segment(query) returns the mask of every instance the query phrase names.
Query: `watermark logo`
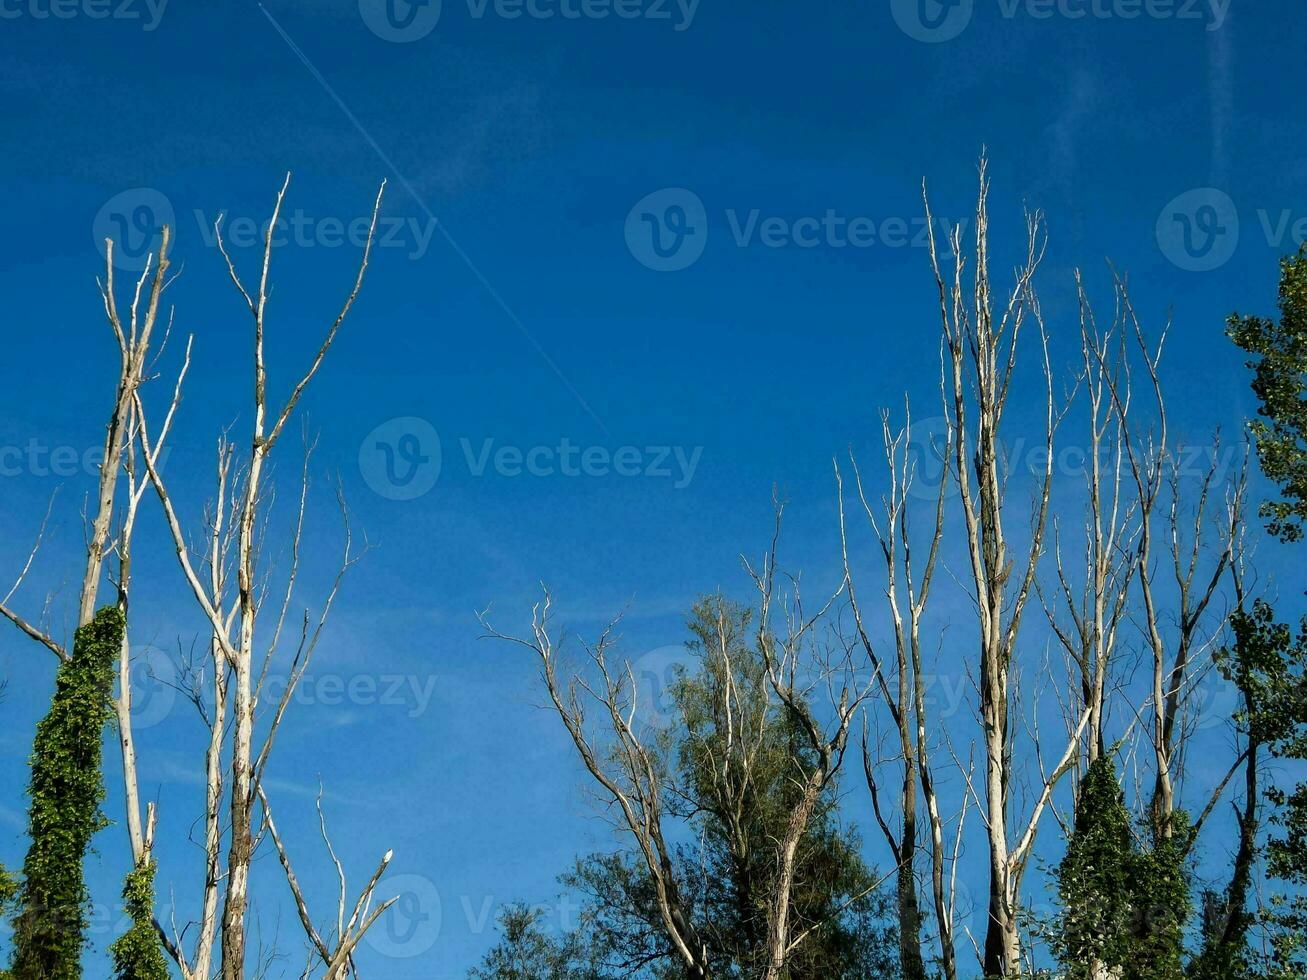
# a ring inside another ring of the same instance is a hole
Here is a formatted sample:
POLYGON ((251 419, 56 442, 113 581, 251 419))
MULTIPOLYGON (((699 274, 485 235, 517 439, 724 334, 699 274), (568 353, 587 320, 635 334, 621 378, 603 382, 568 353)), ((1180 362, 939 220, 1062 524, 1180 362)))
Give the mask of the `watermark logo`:
MULTIPOLYGON (((466 0, 468 16, 477 22, 491 18, 506 21, 530 20, 535 21, 599 21, 612 19, 670 23, 677 32, 687 31, 693 24, 700 0, 466 0)), ((442 0, 360 0, 359 7, 363 20, 372 31, 384 40, 404 43, 419 40, 432 32, 440 19, 442 0)))
POLYGON ((640 477, 671 480, 674 489, 684 489, 692 482, 703 453, 702 445, 690 448, 670 445, 622 446, 614 449, 604 446, 582 446, 563 436, 556 445, 538 445, 527 448, 509 444, 499 444, 494 438, 484 438, 478 444, 467 438, 459 438, 462 459, 471 476, 479 478, 491 472, 500 477, 514 478, 524 476, 543 478, 560 477, 575 478, 640 477))
MULTIPOLYGON (((1038 481, 1050 472, 1055 480, 1072 480, 1083 483, 1094 473, 1094 456, 1098 457, 1098 473, 1107 475, 1119 469, 1127 473, 1130 463, 1123 457, 1124 447, 1118 444, 1104 443, 1097 448, 1078 442, 1058 440, 1050 451, 1044 436, 1023 436, 1013 439, 1000 439, 996 445, 998 463, 1005 476, 1038 481)), ((942 415, 914 421, 907 431, 906 442, 898 451, 905 459, 912 482, 907 495, 917 500, 936 501, 941 491, 947 499, 957 494, 955 447, 950 441, 950 424, 942 415)), ((1190 481, 1223 480, 1240 466, 1243 454, 1240 446, 1196 442, 1166 447, 1166 468, 1177 480, 1190 481)), ((1148 460, 1154 466, 1157 462, 1153 453, 1148 460)))
MULTIPOLYGON (((1202 22, 1208 32, 1219 31, 1226 21, 1232 0, 996 0, 998 17, 1009 22, 1020 17, 1035 21, 1138 20, 1202 22)), ((975 0, 890 0, 891 13, 900 30, 915 40, 927 43, 939 43, 955 39, 967 28, 973 17, 975 0)))
POLYGON ((162 231, 165 226, 175 227, 175 212, 169 199, 155 188, 139 187, 120 192, 108 200, 100 209, 93 222, 93 234, 97 248, 105 256, 106 240, 113 240, 113 263, 117 269, 127 272, 142 272, 151 256, 157 256, 161 243, 162 231))
POLYGON ((83 449, 66 445, 50 446, 34 436, 24 445, 10 445, 0 446, 0 477, 9 478, 27 475, 39 478, 53 477, 62 478, 72 478, 79 475, 98 476, 100 466, 104 458, 104 447, 90 447, 83 449))
POLYGON ((666 728, 676 720, 678 712, 673 692, 674 687, 681 677, 693 672, 695 662, 691 651, 683 644, 659 647, 644 653, 630 664, 634 682, 634 711, 636 719, 650 728, 666 728))
POLYGON ((891 14, 901 30, 912 39, 927 43, 940 43, 954 39, 964 31, 969 24, 974 12, 974 0, 891 0, 891 14))
POLYGON ((707 214, 702 200, 693 192, 684 188, 667 188, 644 196, 629 212, 625 225, 625 236, 628 248, 637 261, 655 271, 666 272, 680 271, 694 264, 703 254, 707 244, 708 232, 707 214))
POLYGON ((606 20, 612 18, 658 22, 673 22, 674 31, 683 32, 693 24, 700 0, 467 0, 468 11, 474 19, 484 19, 489 13, 503 20, 516 20, 524 17, 536 20, 606 20))
POLYGON ((416 417, 401 417, 389 420, 376 428, 362 441, 358 457, 360 472, 368 486, 379 495, 388 499, 402 501, 417 499, 428 493, 439 479, 442 463, 441 439, 434 427, 424 419, 416 417))
POLYGON ((956 482, 949 478, 951 462, 950 426, 942 415, 912 421, 905 434, 906 444, 904 451, 907 475, 912 479, 907 491, 911 497, 922 500, 936 500, 941 491, 950 498, 958 492, 956 482))
POLYGON ((1216 188, 1204 187, 1188 191, 1172 199, 1162 210, 1157 219, 1156 234, 1159 246, 1168 260, 1181 269, 1198 272, 1211 271, 1224 265, 1234 254, 1239 242, 1240 222, 1237 208, 1228 194, 1216 188))
POLYGON ((131 694, 131 707, 132 727, 137 731, 153 728, 167 719, 173 710, 178 695, 178 679, 176 666, 171 658, 162 650, 153 646, 148 646, 134 652, 129 665, 128 678, 131 694))
MULTIPOLYGON (((925 248, 929 246, 931 226, 927 215, 846 215, 831 207, 822 213, 794 217, 764 213, 759 207, 746 210, 726 208, 721 220, 735 248, 813 249, 925 248)), ((703 256, 709 233, 709 216, 700 197, 685 188, 667 188, 643 197, 628 213, 624 227, 627 249, 640 264, 659 272, 673 272, 688 268, 703 256)), ((934 219, 940 236, 946 238, 955 226, 964 231, 969 221, 954 223, 943 217, 934 219)))
POLYGON ((1307 213, 1290 208, 1271 209, 1259 208, 1255 210, 1256 222, 1241 221, 1240 210, 1226 192, 1216 188, 1205 187, 1190 190, 1169 201, 1159 214, 1156 230, 1158 244, 1165 257, 1174 265, 1187 271, 1205 272, 1220 268, 1232 258, 1241 242, 1258 240, 1279 253, 1299 249, 1307 240, 1307 213))
POLYGON ((429 35, 438 24, 442 11, 442 0, 359 0, 359 11, 364 22, 377 36, 384 40, 399 43, 415 42, 429 35))
MULTIPOLYGON (((82 448, 69 445, 49 445, 38 437, 30 437, 25 444, 0 445, 0 478, 13 478, 27 476, 43 479, 48 478, 70 479, 82 476, 98 478, 105 453, 103 445, 82 448)), ((158 455, 157 468, 161 470, 166 466, 171 450, 165 446, 158 455)))
MULTIPOLYGON (((417 718, 425 714, 436 692, 438 678, 434 675, 391 673, 376 674, 362 673, 347 675, 335 673, 309 674, 297 678, 289 702, 307 707, 317 706, 335 708, 344 706, 402 710, 408 718, 417 718)), ((270 701, 279 702, 284 698, 292 678, 284 676, 267 678, 263 697, 270 701)))
MULTIPOLYGON (((271 229, 271 244, 275 248, 289 244, 299 248, 337 248, 347 245, 361 251, 367 244, 372 225, 372 216, 357 216, 347 219, 334 216, 314 216, 300 209, 279 216, 274 225, 269 219, 257 220, 248 216, 229 217, 194 209, 193 215, 201 240, 206 247, 216 248, 219 240, 218 222, 221 221, 221 239, 224 245, 239 249, 262 248, 271 229)), ((403 249, 410 259, 419 260, 427 253, 436 228, 436 219, 392 216, 377 218, 373 244, 377 249, 403 249)))
MULTIPOLYGON (((457 440, 458 454, 450 453, 449 464, 461 463, 470 477, 537 478, 643 478, 670 480, 674 489, 684 489, 692 482, 703 454, 703 446, 627 445, 614 448, 576 443, 564 436, 555 444, 540 444, 527 447, 499 441, 491 436, 477 440, 463 436, 457 440)), ((434 487, 442 472, 441 439, 433 426, 422 418, 408 417, 389 420, 372 431, 359 448, 359 467, 366 483, 379 495, 391 500, 412 500, 425 495, 434 487)))
POLYGON ((0 19, 65 20, 80 18, 95 20, 118 20, 139 22, 145 32, 152 32, 159 26, 166 10, 169 0, 0 0, 0 19))
POLYGON ((1227 727, 1242 706, 1242 698, 1236 684, 1226 677, 1214 665, 1205 669, 1184 694, 1185 710, 1197 730, 1207 731, 1227 727))
POLYGON ((365 941, 381 955, 398 959, 409 959, 426 953, 439 938, 442 924, 442 905, 439 891, 429 879, 414 873, 385 878, 380 882, 374 896, 374 903, 379 904, 393 898, 394 902, 365 935, 365 941))

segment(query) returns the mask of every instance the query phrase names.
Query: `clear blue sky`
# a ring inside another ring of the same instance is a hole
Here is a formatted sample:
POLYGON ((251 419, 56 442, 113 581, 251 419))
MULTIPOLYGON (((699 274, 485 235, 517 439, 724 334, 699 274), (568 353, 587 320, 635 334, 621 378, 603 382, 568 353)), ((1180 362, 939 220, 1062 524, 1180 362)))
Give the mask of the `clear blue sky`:
MULTIPOLYGON (((303 406, 320 439, 306 603, 323 595, 339 541, 327 476, 337 472, 374 550, 348 577, 304 704, 296 705, 271 774, 273 798, 323 918, 332 914, 333 875, 313 831, 312 794, 320 771, 331 825, 356 883, 384 850, 441 896, 438 933, 429 898, 406 959, 366 953, 369 976, 459 978, 492 942, 493 908, 508 900, 548 901, 571 855, 611 842, 582 791, 585 782, 521 652, 479 641, 474 611, 494 601, 501 628, 521 628, 540 579, 552 585, 568 623, 585 632, 630 603, 624 635, 633 655, 681 643, 688 602, 716 586, 746 595, 737 555, 765 547, 773 483, 790 499, 789 562, 824 583, 835 573, 831 457, 851 444, 871 454, 880 406, 932 399, 938 331, 929 268, 918 238, 923 176, 941 218, 968 215, 981 146, 991 152, 997 273, 1016 257, 1023 204, 1045 211, 1052 237, 1042 285, 1059 364, 1074 357, 1070 273, 1079 264, 1101 297, 1110 260, 1133 277, 1136 304, 1156 325, 1169 308, 1176 320, 1167 364, 1179 431, 1236 430, 1251 401, 1222 332, 1226 313, 1272 309, 1279 257, 1307 212, 1307 131, 1295 69, 1307 44, 1307 24, 1294 0, 1168 2, 996 0, 851 4, 741 0, 503 3, 444 0, 443 9, 344 0, 190 3, 0 0, 3 338, 0 578, 18 569, 52 491, 59 489, 49 544, 18 604, 34 612, 50 588, 60 630, 72 607, 86 473, 54 473, 34 456, 98 445, 117 356, 97 303, 98 234, 170 212, 176 219, 177 333, 195 333, 196 357, 169 471, 186 512, 198 517, 219 426, 247 424, 249 326, 204 228, 219 214, 262 221, 288 168, 292 244, 276 251, 268 356, 274 384, 289 385, 345 291, 357 253, 341 241, 386 177, 386 233, 358 305, 303 406)), ((161 722, 141 733, 142 787, 160 801, 161 897, 192 905, 201 867, 185 836, 197 814, 199 719, 163 702, 161 722)), ((0 861, 21 863, 26 751, 52 685, 54 659, 11 630, 0 632, 0 669, 11 681, 0 712, 0 861)), ((151 510, 143 537, 134 643, 163 665, 198 629, 151 510)), ((271 850, 258 863, 264 937, 298 950, 298 930, 271 850)), ((125 834, 117 824, 100 835, 91 877, 99 901, 112 903, 125 862, 125 834)), ((279 473, 288 488, 299 466, 294 441, 284 442, 279 473)), ((851 782, 850 818, 865 818, 865 801, 851 782)), ((256 249, 236 247, 237 262, 252 271, 256 249)), ((112 774, 108 815, 121 815, 112 774)))

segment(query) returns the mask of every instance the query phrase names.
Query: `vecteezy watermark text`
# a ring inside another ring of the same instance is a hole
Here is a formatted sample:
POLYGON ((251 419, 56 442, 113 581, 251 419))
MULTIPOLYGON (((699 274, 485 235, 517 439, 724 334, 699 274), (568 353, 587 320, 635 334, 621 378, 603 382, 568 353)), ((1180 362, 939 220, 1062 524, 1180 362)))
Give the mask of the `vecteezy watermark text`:
MULTIPOLYGON (((91 227, 96 245, 104 255, 107 241, 112 241, 114 267, 128 272, 141 272, 161 247, 163 227, 172 228, 175 242, 199 240, 206 248, 217 248, 220 234, 223 245, 235 249, 262 248, 270 230, 273 248, 289 245, 299 248, 365 248, 371 226, 371 215, 315 215, 300 209, 280 214, 275 224, 270 219, 193 209, 194 237, 188 220, 181 229, 171 200, 156 188, 138 187, 115 194, 100 208, 91 227)), ((421 259, 428 251, 438 224, 434 217, 378 216, 372 241, 374 248, 402 251, 411 260, 421 259)))
MULTIPOLYGON (((465 0, 468 16, 477 21, 492 19, 507 21, 596 21, 613 19, 668 24, 678 33, 688 30, 696 17, 700 0, 465 0)), ((383 40, 400 43, 414 42, 428 36, 440 21, 443 9, 442 0, 359 0, 360 16, 369 29, 383 40)))
MULTIPOLYGON (((1098 473, 1124 472, 1130 465, 1122 455, 1126 450, 1121 445, 1102 445, 1096 450, 1082 443, 1062 442, 1055 444, 1051 455, 1044 439, 1021 437, 1011 440, 1000 440, 995 450, 1007 474, 1038 480, 1050 469, 1055 478, 1083 481, 1093 473, 1095 455, 1098 473)), ((915 420, 906 432, 907 444, 905 450, 914 479, 908 493, 915 498, 934 501, 942 490, 946 496, 953 496, 958 490, 952 475, 957 462, 952 454, 956 446, 949 440, 950 424, 944 417, 936 416, 915 420)), ((1241 466, 1243 447, 1213 441, 1178 444, 1167 448, 1167 471, 1177 480, 1223 480, 1241 466)))
MULTIPOLYGON (((1036 21, 1059 19, 1071 21, 1092 20, 1139 20, 1202 22, 1207 31, 1218 31, 1225 23, 1233 0, 993 0, 1003 20, 1014 20, 1020 16, 1036 21)), ((912 39, 928 43, 942 43, 958 37, 970 24, 979 0, 890 0, 891 15, 901 30, 912 39)))
POLYGON ((83 18, 94 20, 119 20, 140 22, 144 31, 151 32, 159 26, 170 0, 0 0, 0 19, 60 20, 83 18))
MULTIPOLYGON (((267 219, 260 221, 247 216, 230 217, 194 209, 193 214, 201 239, 206 247, 216 247, 218 242, 218 223, 221 219, 221 236, 224 244, 240 249, 264 246, 271 225, 273 247, 289 244, 302 248, 311 247, 335 248, 347 245, 361 249, 366 245, 371 225, 371 217, 360 216, 348 220, 332 216, 314 216, 299 209, 279 217, 274 225, 267 219)), ((373 239, 374 247, 404 249, 409 259, 421 259, 426 253, 436 229, 436 221, 432 218, 421 220, 416 217, 379 217, 373 239)))
POLYGON ((486 438, 474 444, 473 440, 462 438, 458 442, 470 474, 479 477, 491 472, 504 477, 532 476, 539 477, 646 477, 672 480, 674 489, 683 489, 691 482, 702 455, 703 447, 661 446, 623 446, 613 449, 603 446, 580 446, 563 437, 556 445, 538 445, 525 449, 486 438))
POLYGON ((467 0, 468 11, 473 18, 479 20, 491 15, 507 20, 526 18, 538 20, 603 20, 611 18, 627 20, 645 20, 653 22, 669 22, 677 32, 684 31, 691 27, 701 0, 467 0))
MULTIPOLYGON (((847 215, 829 207, 820 215, 787 216, 767 213, 760 208, 742 209, 728 208, 723 211, 724 224, 736 248, 815 249, 924 248, 929 245, 931 227, 927 215, 847 215)), ((672 187, 653 192, 636 203, 628 213, 624 229, 626 244, 633 257, 647 268, 662 272, 680 271, 694 264, 704 253, 710 231, 709 213, 700 197, 689 189, 672 187)), ((944 218, 935 218, 936 234, 945 239, 954 223, 944 218)), ((964 220, 957 225, 964 230, 969 222, 964 220)))
MULTIPOLYGON (((73 478, 81 475, 98 476, 105 453, 104 446, 81 448, 69 445, 50 446, 38 437, 32 437, 22 444, 0 445, 0 478, 27 476, 39 478, 73 478)), ((166 447, 161 450, 158 464, 159 468, 165 467, 170 450, 166 447)))
MULTIPOLYGON (((457 441, 459 453, 455 456, 470 477, 480 478, 492 475, 504 478, 643 478, 667 480, 674 489, 684 489, 692 482, 703 453, 703 446, 655 445, 609 447, 578 444, 564 436, 555 443, 524 447, 488 437, 476 439, 461 436, 457 441)), ((430 423, 418 417, 397 417, 377 427, 361 443, 358 457, 360 472, 367 484, 381 496, 395 500, 412 500, 427 494, 437 483, 445 463, 440 436, 430 423)))

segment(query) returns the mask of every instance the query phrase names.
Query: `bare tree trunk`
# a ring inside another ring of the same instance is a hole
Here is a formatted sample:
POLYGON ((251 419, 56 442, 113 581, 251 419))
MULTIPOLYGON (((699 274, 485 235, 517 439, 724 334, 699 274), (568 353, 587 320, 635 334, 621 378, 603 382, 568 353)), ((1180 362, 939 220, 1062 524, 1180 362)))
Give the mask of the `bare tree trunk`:
POLYGON ((488 636, 530 648, 540 661, 542 681, 555 709, 589 774, 619 809, 626 829, 631 833, 653 886, 659 918, 671 950, 688 980, 707 980, 710 976, 710 950, 694 926, 693 917, 677 881, 672 856, 663 832, 665 783, 656 751, 633 726, 636 686, 630 672, 614 673, 608 661, 614 623, 586 650, 602 682, 596 686, 575 677, 565 684, 557 677, 558 651, 551 636, 552 597, 546 592, 542 601, 532 609, 531 638, 514 637, 493 629, 482 614, 481 622, 488 636), (585 712, 578 690, 584 690, 599 708, 617 743, 616 751, 605 753, 592 743, 584 728, 585 712))
POLYGON ((254 443, 247 481, 247 488, 239 526, 238 590, 240 618, 238 655, 233 666, 234 679, 229 842, 226 889, 222 923, 222 980, 242 980, 244 973, 249 869, 253 854, 252 820, 253 802, 253 734, 254 716, 253 667, 254 630, 257 613, 254 580, 254 529, 257 501, 265 456, 265 401, 266 375, 262 358, 262 302, 261 298, 256 316, 256 345, 254 443))
MULTIPOLYGON (((248 464, 231 499, 235 541, 234 572, 237 588, 235 609, 226 610, 224 594, 229 576, 229 537, 225 525, 231 455, 225 439, 219 443, 218 503, 211 515, 209 546, 210 579, 206 587, 197 573, 184 532, 157 466, 138 396, 139 438, 151 482, 161 503, 185 579, 210 625, 214 700, 205 765, 205 872, 200 929, 193 961, 180 954, 180 936, 170 949, 188 980, 208 980, 216 927, 222 980, 244 980, 246 970, 250 871, 257 840, 254 825, 255 801, 261 798, 261 779, 285 711, 310 662, 344 572, 353 562, 348 525, 341 569, 313 629, 306 614, 288 682, 272 712, 265 737, 255 746, 255 709, 284 625, 295 584, 304 519, 310 448, 306 446, 298 519, 292 542, 292 561, 277 621, 266 638, 255 628, 266 587, 258 578, 258 528, 265 503, 264 466, 306 388, 316 374, 359 293, 371 252, 384 184, 374 203, 370 228, 353 285, 312 360, 279 411, 269 414, 264 349, 265 320, 274 234, 290 178, 280 188, 264 239, 261 270, 255 292, 247 291, 225 247, 220 226, 214 232, 231 279, 245 301, 253 320, 253 421, 248 464), (223 799, 222 758, 228 734, 226 711, 231 701, 226 874, 220 876, 222 832, 220 814, 223 799), (221 923, 216 918, 220 877, 223 881, 221 923), (262 666, 256 674, 255 653, 261 654, 262 666)), ((356 931, 339 937, 342 945, 325 960, 331 978, 349 967, 352 947, 376 918, 371 916, 350 924, 356 931)), ((283 853, 288 878, 293 876, 283 853)))
POLYGON ((923 914, 918 892, 916 860, 920 834, 918 827, 919 789, 928 817, 931 887, 940 947, 940 960, 946 980, 957 980, 950 901, 945 886, 946 863, 943 832, 930 761, 920 631, 943 535, 946 479, 936 489, 935 517, 920 581, 914 559, 914 540, 910 531, 909 502, 915 475, 908 439, 912 418, 909 410, 903 431, 891 433, 888 411, 882 414, 882 437, 891 490, 884 500, 883 525, 867 499, 856 460, 852 460, 859 500, 878 541, 886 569, 886 606, 894 627, 897 691, 889 691, 882 664, 865 627, 850 564, 844 524, 842 480, 836 467, 840 496, 841 547, 849 598, 859 636, 881 688, 882 695, 897 734, 902 767, 900 793, 902 816, 900 833, 896 834, 881 809, 875 769, 864 745, 864 767, 874 813, 895 862, 900 971, 907 980, 924 980, 926 973, 923 951, 923 914))
MULTIPOLYGON (((1052 772, 1044 774, 1043 787, 1023 832, 1011 835, 1012 734, 1010 728, 1011 671, 1025 607, 1034 587, 1036 570, 1044 545, 1053 476, 1053 436, 1061 417, 1055 410, 1046 332, 1032 281, 1043 254, 1042 218, 1037 214, 1027 216, 1027 248, 1004 303, 995 309, 989 276, 986 162, 982 158, 975 230, 974 278, 969 299, 963 278, 964 258, 959 230, 950 236, 953 265, 951 282, 942 273, 933 234, 933 220, 927 207, 931 259, 937 283, 945 345, 942 390, 951 432, 951 475, 956 484, 964 519, 978 624, 981 743, 986 758, 981 802, 988 841, 989 874, 988 921, 981 963, 986 976, 1010 978, 1021 971, 1021 947, 1018 924, 1020 882, 1042 814, 1056 782, 1068 770, 1076 744, 1074 740, 1052 772), (1003 418, 1018 359, 1018 343, 1027 320, 1033 320, 1040 334, 1046 390, 1045 464, 1036 493, 1030 540, 1020 568, 1009 554, 1005 523, 1008 470, 1001 443, 1003 418)), ((1086 713, 1072 739, 1078 740, 1089 720, 1086 713)))

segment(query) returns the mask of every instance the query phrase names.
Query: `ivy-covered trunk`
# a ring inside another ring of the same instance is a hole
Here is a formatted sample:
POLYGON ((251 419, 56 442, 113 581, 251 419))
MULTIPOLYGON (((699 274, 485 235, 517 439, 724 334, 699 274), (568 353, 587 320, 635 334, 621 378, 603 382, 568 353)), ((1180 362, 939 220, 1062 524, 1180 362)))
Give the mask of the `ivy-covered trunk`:
POLYGON ((83 859, 91 838, 105 823, 99 807, 104 793, 101 771, 102 734, 109 712, 114 667, 125 629, 125 617, 117 607, 101 609, 91 622, 77 631, 71 658, 59 666, 51 709, 37 727, 31 764, 28 853, 24 864, 22 891, 14 924, 13 980, 80 980, 80 956, 85 940, 88 897, 83 876, 83 859))
POLYGON ((1134 912, 1129 894, 1132 863, 1136 858, 1127 811, 1111 757, 1100 755, 1088 768, 1079 789, 1073 829, 1057 873, 1059 899, 1062 911, 1055 946, 1068 980, 1100 980, 1121 975, 1129 956, 1130 937, 1134 912))
POLYGON ((110 951, 113 958, 116 980, 169 980, 169 970, 153 922, 155 864, 147 854, 140 865, 127 876, 123 892, 126 910, 132 922, 130 929, 111 946, 110 951))

